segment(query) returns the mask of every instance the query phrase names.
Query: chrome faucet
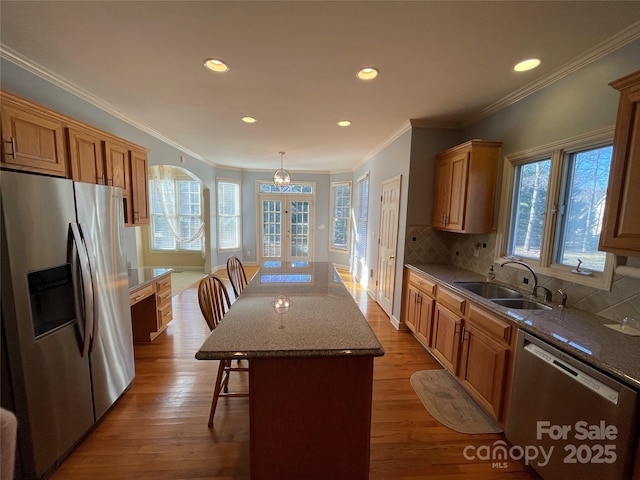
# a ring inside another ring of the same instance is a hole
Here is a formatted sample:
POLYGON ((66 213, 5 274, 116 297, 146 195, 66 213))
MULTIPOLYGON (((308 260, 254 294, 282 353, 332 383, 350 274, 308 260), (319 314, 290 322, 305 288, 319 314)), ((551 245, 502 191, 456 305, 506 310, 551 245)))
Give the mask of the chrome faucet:
POLYGON ((561 295, 561 302, 559 305, 560 308, 564 308, 566 307, 567 297, 566 291, 562 289, 558 289, 558 293, 562 294, 561 295))
MULTIPOLYGON (((552 292, 547 288, 543 286, 539 285, 536 287, 543 290, 544 294, 543 298, 545 302, 551 302, 552 300, 552 292)), ((537 295, 537 290, 536 293, 537 295)))
POLYGON ((537 294, 538 283, 538 279, 536 274, 532 268, 532 267, 527 264, 524 262, 516 260, 508 260, 501 264, 501 267, 508 264, 514 263, 523 266, 529 270, 533 276, 534 284, 531 291, 531 297, 535 298, 537 294))

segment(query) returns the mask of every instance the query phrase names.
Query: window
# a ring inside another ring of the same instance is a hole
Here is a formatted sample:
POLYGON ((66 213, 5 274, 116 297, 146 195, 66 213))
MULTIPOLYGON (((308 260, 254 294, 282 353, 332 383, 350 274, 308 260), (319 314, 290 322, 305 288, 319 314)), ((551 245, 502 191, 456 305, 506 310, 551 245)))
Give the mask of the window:
POLYGON ((347 252, 349 249, 349 233, 351 202, 351 182, 336 182, 331 184, 331 249, 347 252))
POLYGON ((181 178, 155 178, 150 181, 150 187, 152 208, 151 223, 151 250, 178 251, 201 251, 203 247, 201 204, 201 187, 199 182, 185 176, 181 178))
POLYGON ((369 187, 369 174, 367 173, 366 175, 358 180, 358 201, 356 221, 357 221, 356 240, 356 256, 363 261, 365 261, 367 245, 368 223, 368 209, 369 187))
POLYGON ((227 250, 241 250, 241 214, 240 191, 240 183, 236 180, 230 180, 216 179, 218 215, 217 217, 218 243, 218 251, 227 250))
POLYGON ((602 226, 605 201, 612 154, 612 129, 607 129, 590 135, 523 153, 506 156, 503 183, 503 206, 498 236, 498 257, 509 256, 521 259, 536 266, 536 270, 543 274, 594 287, 606 289, 610 288, 613 267, 612 256, 598 250, 599 237, 602 226))

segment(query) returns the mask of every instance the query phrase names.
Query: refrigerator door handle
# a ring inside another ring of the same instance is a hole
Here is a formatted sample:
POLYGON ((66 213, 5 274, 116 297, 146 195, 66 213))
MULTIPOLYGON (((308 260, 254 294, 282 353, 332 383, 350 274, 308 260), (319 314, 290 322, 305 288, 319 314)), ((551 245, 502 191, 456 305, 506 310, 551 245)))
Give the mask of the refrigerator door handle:
POLYGON ((95 252, 90 239, 88 235, 85 234, 86 230, 86 225, 83 223, 79 223, 80 232, 87 252, 92 285, 93 305, 93 325, 90 351, 93 351, 94 346, 94 342, 97 338, 100 320, 99 309, 99 299, 97 298, 98 286, 98 282, 96 277, 97 263, 95 252))
POLYGON ((77 224, 70 222, 70 226, 78 257, 80 261, 80 267, 82 279, 82 289, 84 304, 84 330, 82 356, 84 357, 88 354, 91 341, 91 332, 94 320, 95 302, 94 303, 93 286, 91 276, 91 268, 90 270, 88 255, 77 224))

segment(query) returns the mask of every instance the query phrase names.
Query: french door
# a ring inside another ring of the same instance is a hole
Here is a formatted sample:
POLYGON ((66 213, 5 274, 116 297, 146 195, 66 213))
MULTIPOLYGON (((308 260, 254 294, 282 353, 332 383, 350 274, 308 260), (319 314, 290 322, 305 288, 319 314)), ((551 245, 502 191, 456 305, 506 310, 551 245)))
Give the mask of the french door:
POLYGON ((297 261, 313 261, 313 228, 314 204, 309 195, 299 196, 288 194, 259 195, 260 210, 259 225, 260 239, 259 262, 270 261, 280 261, 284 262, 297 261))

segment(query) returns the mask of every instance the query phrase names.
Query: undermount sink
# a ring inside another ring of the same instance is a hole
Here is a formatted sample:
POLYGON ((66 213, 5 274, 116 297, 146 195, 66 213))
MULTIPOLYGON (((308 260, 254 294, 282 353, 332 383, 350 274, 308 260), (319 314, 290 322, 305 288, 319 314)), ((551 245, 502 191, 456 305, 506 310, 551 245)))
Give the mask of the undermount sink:
POLYGON ((550 310, 553 308, 545 304, 523 298, 495 298, 489 300, 499 305, 515 309, 538 310, 550 310))
POLYGON ((489 299, 518 299, 524 296, 517 290, 507 287, 487 282, 453 282, 458 286, 483 297, 489 299))

